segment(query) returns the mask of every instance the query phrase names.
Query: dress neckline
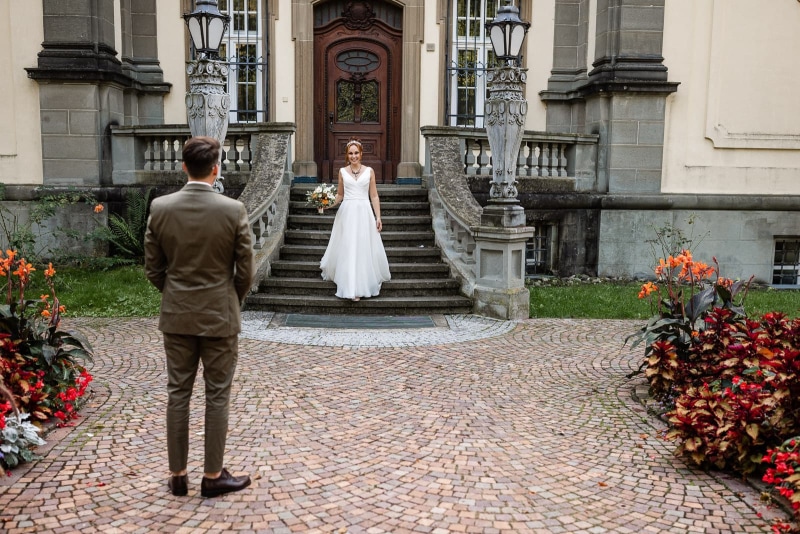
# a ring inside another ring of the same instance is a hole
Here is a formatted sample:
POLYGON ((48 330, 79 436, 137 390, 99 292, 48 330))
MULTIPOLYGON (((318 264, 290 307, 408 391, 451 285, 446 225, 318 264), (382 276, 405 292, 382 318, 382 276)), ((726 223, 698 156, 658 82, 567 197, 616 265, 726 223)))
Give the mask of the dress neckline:
POLYGON ((363 171, 367 168, 369 168, 363 165, 362 165, 358 175, 355 174, 350 165, 347 166, 348 170, 349 175, 350 174, 354 181, 358 182, 359 181, 359 177, 363 175, 363 171))

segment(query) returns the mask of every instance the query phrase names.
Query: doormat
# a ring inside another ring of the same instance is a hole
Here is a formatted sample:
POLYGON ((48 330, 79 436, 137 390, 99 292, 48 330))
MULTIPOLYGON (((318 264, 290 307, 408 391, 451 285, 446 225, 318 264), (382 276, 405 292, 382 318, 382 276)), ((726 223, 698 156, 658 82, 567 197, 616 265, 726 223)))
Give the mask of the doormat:
POLYGON ((288 314, 284 326, 314 328, 351 329, 394 329, 431 328, 437 326, 430 316, 369 316, 347 315, 322 315, 288 314))

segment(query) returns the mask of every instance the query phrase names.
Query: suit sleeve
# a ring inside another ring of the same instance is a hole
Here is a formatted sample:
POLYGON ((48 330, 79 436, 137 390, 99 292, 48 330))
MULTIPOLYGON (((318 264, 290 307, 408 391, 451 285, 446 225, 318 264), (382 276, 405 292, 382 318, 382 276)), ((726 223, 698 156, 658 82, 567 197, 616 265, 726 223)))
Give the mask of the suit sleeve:
POLYGON ((147 227, 144 240, 145 258, 145 273, 148 280, 161 292, 165 283, 167 267, 167 258, 156 236, 153 231, 153 219, 152 214, 148 219, 147 227))
POLYGON ((237 227, 236 240, 234 249, 235 259, 235 265, 234 284, 240 303, 244 301, 252 286, 254 275, 254 258, 250 226, 247 213, 243 204, 240 208, 239 219, 237 227))

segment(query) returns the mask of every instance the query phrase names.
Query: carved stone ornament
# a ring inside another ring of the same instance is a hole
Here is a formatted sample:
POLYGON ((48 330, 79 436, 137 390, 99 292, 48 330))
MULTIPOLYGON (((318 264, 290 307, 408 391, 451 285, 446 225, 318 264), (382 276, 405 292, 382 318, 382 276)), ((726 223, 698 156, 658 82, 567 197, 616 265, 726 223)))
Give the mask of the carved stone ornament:
POLYGON ((525 119, 527 112, 527 102, 523 96, 523 85, 527 76, 522 69, 507 66, 488 71, 487 78, 489 96, 485 104, 485 121, 488 139, 492 154, 493 177, 490 192, 490 198, 511 199, 517 198, 516 177, 517 160, 524 131, 525 119))
POLYGON ((365 30, 370 28, 375 18, 375 14, 370 3, 365 1, 356 1, 354 2, 348 2, 342 14, 344 18, 344 23, 346 28, 352 30, 365 30))
MULTIPOLYGON (((192 136, 209 136, 215 138, 222 144, 225 140, 228 127, 230 104, 230 96, 227 92, 227 77, 229 70, 227 64, 219 61, 203 59, 189 63, 186 70, 189 78, 189 90, 186 94, 186 100, 187 117, 190 130, 192 136)), ((224 189, 220 181, 223 177, 219 176, 214 185, 214 189, 221 193, 224 189)))

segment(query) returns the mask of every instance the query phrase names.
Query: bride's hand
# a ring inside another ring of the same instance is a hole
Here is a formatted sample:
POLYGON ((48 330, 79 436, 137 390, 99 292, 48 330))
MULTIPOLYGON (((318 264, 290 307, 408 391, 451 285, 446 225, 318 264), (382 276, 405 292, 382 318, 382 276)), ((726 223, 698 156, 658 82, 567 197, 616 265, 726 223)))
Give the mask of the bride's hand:
POLYGON ((382 230, 382 222, 380 218, 377 218, 376 221, 376 225, 378 232, 381 232, 382 230))

